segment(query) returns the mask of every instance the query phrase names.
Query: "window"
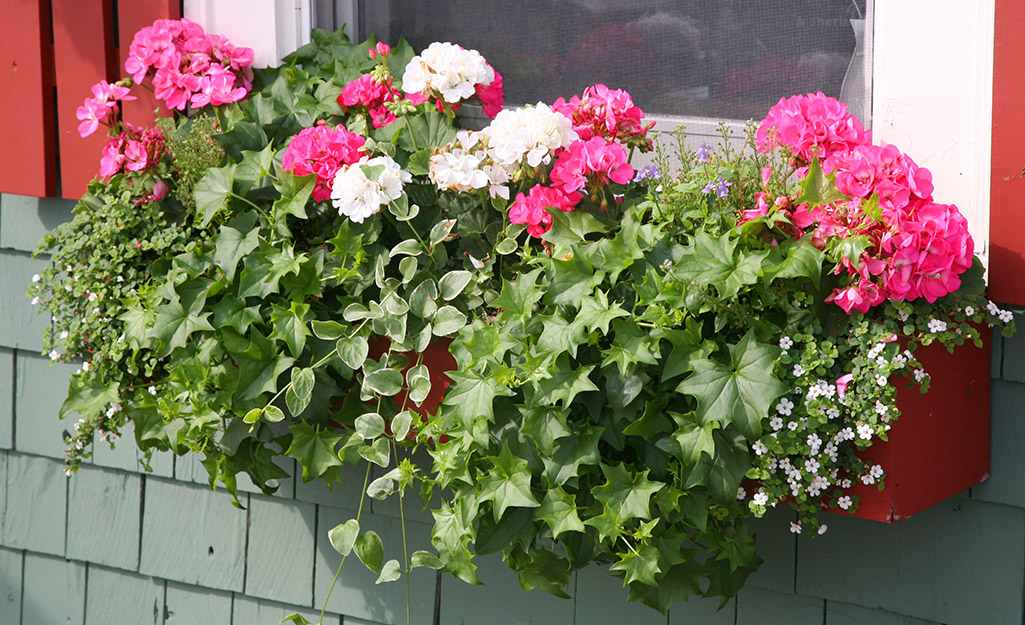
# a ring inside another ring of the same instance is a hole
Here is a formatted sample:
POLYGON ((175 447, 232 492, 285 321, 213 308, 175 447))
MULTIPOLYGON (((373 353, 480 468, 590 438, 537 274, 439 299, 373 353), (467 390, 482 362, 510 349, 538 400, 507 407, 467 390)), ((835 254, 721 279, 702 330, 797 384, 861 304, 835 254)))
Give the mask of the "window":
POLYGON ((562 95, 567 97, 598 81, 630 92, 638 105, 655 118, 758 119, 782 96, 818 91, 845 99, 866 123, 869 65, 864 51, 872 49, 865 40, 871 2, 864 0, 650 0, 642 4, 629 0, 523 0, 512 4, 504 0, 318 0, 317 13, 318 26, 332 28, 348 22, 350 35, 360 41, 370 34, 391 42, 404 35, 419 50, 433 41, 452 41, 478 50, 503 74, 507 104, 550 102, 562 95))

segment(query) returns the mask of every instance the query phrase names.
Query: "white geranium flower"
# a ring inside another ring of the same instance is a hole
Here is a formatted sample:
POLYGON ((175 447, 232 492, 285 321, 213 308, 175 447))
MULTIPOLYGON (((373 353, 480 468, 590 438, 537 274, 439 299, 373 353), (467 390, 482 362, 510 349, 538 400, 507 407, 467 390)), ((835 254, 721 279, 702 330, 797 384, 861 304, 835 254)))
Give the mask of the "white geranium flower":
POLYGON ((332 203, 339 213, 358 223, 362 223, 365 219, 381 210, 381 208, 402 195, 403 184, 411 181, 411 175, 405 171, 390 157, 382 156, 371 158, 365 156, 356 163, 339 169, 334 178, 331 195, 332 203), (369 178, 364 168, 383 166, 383 171, 373 180, 369 178))
POLYGON ((476 86, 490 84, 495 78, 495 72, 477 50, 468 50, 448 42, 434 42, 418 55, 413 57, 407 65, 402 76, 402 86, 407 93, 422 93, 428 89, 449 103, 456 103, 474 96, 476 92, 476 86))
POLYGON ((489 136, 489 152, 495 163, 513 172, 524 160, 531 168, 550 162, 554 151, 567 147, 579 138, 568 118, 550 109, 546 104, 539 102, 536 106, 510 110, 504 110, 498 113, 488 128, 482 131, 489 136))

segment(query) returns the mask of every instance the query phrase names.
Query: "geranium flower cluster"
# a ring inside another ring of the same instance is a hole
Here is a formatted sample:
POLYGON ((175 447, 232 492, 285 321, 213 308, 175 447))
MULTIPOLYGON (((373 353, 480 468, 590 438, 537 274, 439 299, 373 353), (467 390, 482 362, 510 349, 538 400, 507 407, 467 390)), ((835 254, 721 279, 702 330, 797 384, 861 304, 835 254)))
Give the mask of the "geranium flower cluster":
POLYGON ((742 222, 769 213, 769 201, 788 215, 798 229, 794 236, 809 234, 814 245, 825 250, 832 240, 858 236, 867 237, 868 249, 858 258, 842 258, 835 273, 847 273, 849 285, 837 289, 825 300, 841 306, 848 314, 853 310, 864 312, 886 301, 909 301, 922 297, 931 302, 961 287, 960 275, 972 265, 974 246, 966 221, 955 206, 937 203, 932 199, 932 175, 893 145, 877 146, 870 144, 870 134, 847 112, 844 104, 819 94, 782 99, 771 110, 757 131, 758 146, 763 152, 780 145, 794 153, 803 176, 813 159, 818 158, 824 173, 833 175, 837 189, 851 200, 820 206, 798 205, 784 197, 772 199, 767 193, 758 195, 756 208, 743 213, 742 222))
POLYGON ((129 87, 102 80, 91 87, 93 97, 86 99, 83 105, 76 110, 76 119, 83 121, 78 127, 79 134, 82 138, 92 135, 97 129, 101 123, 111 128, 118 122, 119 102, 123 101, 136 100, 135 96, 129 95, 129 87))
POLYGON ((388 156, 380 156, 372 158, 364 157, 355 164, 343 167, 338 172, 334 179, 331 194, 332 205, 338 209, 340 214, 358 223, 362 223, 365 219, 378 212, 386 205, 402 196, 404 184, 412 181, 411 174, 401 169, 400 165, 388 156))
POLYGON ((572 96, 568 101, 561 97, 553 103, 552 109, 568 117, 572 122, 573 129, 581 139, 586 140, 596 136, 603 137, 608 140, 637 146, 646 151, 652 149, 652 143, 646 133, 654 126, 654 122, 643 123, 644 113, 640 108, 634 105, 632 98, 626 91, 609 89, 605 84, 597 84, 585 89, 581 96, 572 96))
POLYGON ((457 133, 456 140, 444 149, 436 150, 429 160, 429 178, 439 189, 460 192, 469 192, 487 187, 492 198, 499 197, 509 200, 509 190, 506 184, 510 179, 507 169, 494 163, 487 149, 488 138, 484 133, 461 130, 457 133))
POLYGON ((393 87, 393 79, 387 64, 387 59, 391 52, 390 45, 380 42, 368 51, 371 58, 377 60, 378 64, 371 73, 365 74, 347 84, 337 99, 344 113, 356 112, 368 115, 374 128, 381 128, 396 121, 396 115, 385 105, 401 99, 401 93, 393 87))
POLYGON ((417 104, 433 98, 439 110, 456 111, 463 101, 476 97, 481 102, 484 113, 493 119, 499 112, 504 102, 504 91, 501 77, 479 52, 446 42, 434 42, 418 55, 413 57, 406 66, 402 78, 403 89, 410 94, 418 94, 420 98, 412 100, 417 104))
MULTIPOLYGON (((123 171, 131 172, 154 171, 166 151, 166 142, 162 130, 156 127, 142 128, 124 124, 124 129, 120 135, 111 137, 102 152, 99 176, 104 177, 112 176, 123 171)), ((163 185, 163 194, 166 194, 166 185, 163 185)))
POLYGON ((300 176, 316 174, 316 181, 312 196, 316 201, 323 201, 330 198, 335 177, 338 171, 345 166, 354 164, 367 155, 363 150, 365 138, 343 128, 332 128, 322 121, 317 125, 303 130, 294 136, 286 149, 282 158, 282 168, 300 176))
POLYGON ((223 36, 206 34, 200 25, 185 19, 175 20, 158 20, 152 25, 137 32, 129 48, 124 68, 138 84, 151 77, 156 97, 164 101, 168 108, 181 111, 189 105, 196 107, 225 104, 241 100, 251 89, 253 53, 251 48, 234 46, 223 36))
POLYGON ((787 147, 805 164, 814 158, 825 159, 835 152, 848 150, 858 146, 871 144, 871 132, 864 129, 860 121, 848 112, 846 105, 819 92, 815 94, 801 95, 783 98, 771 108, 757 129, 756 144, 759 151, 766 152, 776 147, 787 147))

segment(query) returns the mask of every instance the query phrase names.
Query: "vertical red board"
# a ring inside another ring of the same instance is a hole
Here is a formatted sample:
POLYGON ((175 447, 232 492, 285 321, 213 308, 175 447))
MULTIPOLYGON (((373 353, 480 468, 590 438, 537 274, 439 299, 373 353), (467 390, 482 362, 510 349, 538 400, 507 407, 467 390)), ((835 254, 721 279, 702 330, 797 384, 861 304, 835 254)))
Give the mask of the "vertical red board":
POLYGON ((881 493, 876 485, 857 484, 849 493, 858 495, 861 504, 853 516, 884 522, 900 521, 972 487, 988 477, 990 466, 990 386, 991 346, 989 329, 984 327, 982 331, 985 346, 981 349, 969 344, 958 347, 952 355, 939 343, 920 348, 916 354, 930 378, 930 390, 922 395, 917 388, 903 388, 908 380, 898 379, 897 403, 901 415, 888 434, 889 442, 877 442, 861 455, 864 460, 881 465, 886 472, 885 488, 881 493))
POLYGON ((1022 174, 1025 163, 1025 95, 1025 40, 1021 32, 1025 17, 1025 3, 1020 0, 995 0, 994 58, 991 165, 989 295, 993 300, 1010 304, 1025 305, 1025 221, 1021 217, 1025 204, 1025 179, 1022 174))
MULTIPOLYGON (((119 51, 118 66, 118 75, 126 75, 124 71, 124 62, 135 34, 141 29, 150 25, 158 19, 181 19, 181 8, 179 0, 121 0, 117 6, 119 51)), ((156 109, 167 111, 160 102, 147 89, 133 89, 133 94, 138 96, 137 100, 124 103, 123 111, 125 120, 133 124, 143 126, 151 126, 155 118, 152 112, 156 109)))
POLYGON ((49 0, 6 0, 3 5, 0 27, 0 92, 4 97, 0 99, 0 146, 0 192, 43 197, 53 195, 56 190, 56 150, 53 120, 54 109, 52 55, 49 0))
POLYGON ((115 81, 119 77, 114 71, 114 39, 113 0, 52 0, 54 52, 54 62, 57 92, 57 106, 60 165, 61 196, 68 199, 77 199, 83 195, 88 184, 97 174, 102 149, 106 142, 106 129, 103 125, 91 136, 84 138, 79 136, 76 110, 91 93, 90 87, 101 80, 115 81))

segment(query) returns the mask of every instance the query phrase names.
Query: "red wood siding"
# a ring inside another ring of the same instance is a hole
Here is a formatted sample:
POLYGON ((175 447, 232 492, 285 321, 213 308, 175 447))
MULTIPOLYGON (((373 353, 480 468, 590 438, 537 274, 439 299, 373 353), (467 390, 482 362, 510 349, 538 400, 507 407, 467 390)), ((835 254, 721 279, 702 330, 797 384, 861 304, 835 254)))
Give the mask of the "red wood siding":
MULTIPOLYGON (((9 0, 3 0, 0 23, 0 91, 5 97, 0 100, 0 144, 6 148, 0 152, 0 192, 41 197, 55 196, 59 187, 62 198, 79 198, 98 171, 101 151, 106 141, 104 129, 85 139, 78 136, 76 110, 90 94, 90 86, 101 80, 116 81, 124 76, 123 61, 135 32, 161 18, 181 18, 180 0, 9 0)), ((132 91, 139 99, 125 104, 125 118, 136 125, 151 125, 157 104, 149 91, 140 88, 132 91)))
POLYGON ((0 192, 39 196, 54 195, 56 190, 56 149, 53 119, 54 111, 52 52, 50 32, 50 5, 46 0, 5 0, 0 21, 0 102, 0 182, 0 192))
POLYGON ((53 20, 54 60, 57 89, 57 105, 60 164, 61 197, 77 200, 84 192, 87 185, 97 174, 101 151, 107 140, 104 126, 87 138, 79 137, 76 110, 90 94, 90 86, 101 80, 115 81, 121 77, 115 66, 113 19, 113 0, 52 0, 53 20))

